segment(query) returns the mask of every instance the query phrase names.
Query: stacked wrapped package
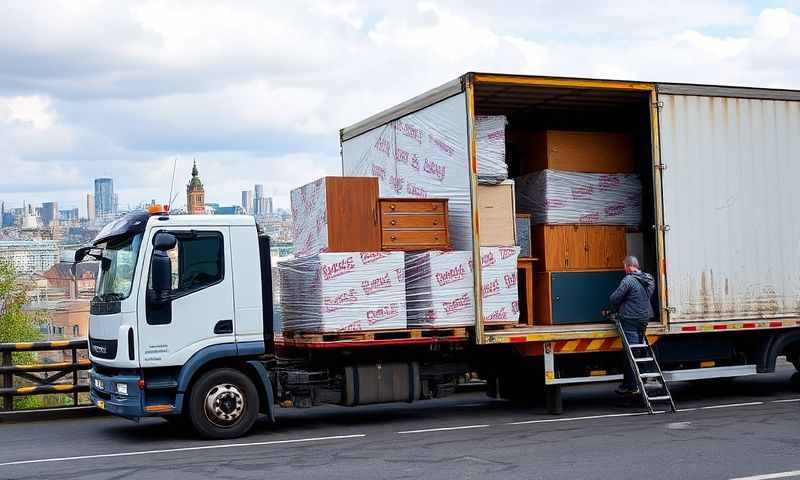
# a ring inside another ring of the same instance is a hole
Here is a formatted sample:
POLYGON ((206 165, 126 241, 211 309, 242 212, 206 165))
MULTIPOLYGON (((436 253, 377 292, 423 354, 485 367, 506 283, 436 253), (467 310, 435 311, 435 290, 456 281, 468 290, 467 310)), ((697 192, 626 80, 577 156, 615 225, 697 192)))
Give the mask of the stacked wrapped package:
POLYGON ((295 253, 298 257, 315 254, 325 250, 328 246, 328 235, 326 211, 326 190, 325 177, 291 191, 290 195, 293 221, 292 225, 295 253))
POLYGON ((518 211, 531 214, 533 223, 538 224, 593 224, 638 226, 641 222, 641 184, 638 174, 606 174, 571 172, 556 170, 543 170, 516 178, 516 203, 518 211))
POLYGON ((356 252, 352 253, 323 253, 279 263, 281 289, 280 300, 283 325, 285 331, 326 332, 340 332, 388 329, 403 329, 407 327, 404 252, 356 252))
POLYGON ((519 321, 519 305, 517 261, 520 249, 517 245, 508 247, 481 247, 481 259, 482 267, 481 272, 482 286, 483 316, 485 324, 515 322, 519 321))
POLYGON ((427 251, 406 254, 405 262, 406 270, 406 295, 409 327, 465 326, 474 324, 475 316, 473 297, 474 278, 471 267, 472 263, 472 251, 427 251))
POLYGON ((479 183, 494 184, 500 183, 508 178, 508 171, 506 161, 506 117, 502 115, 496 116, 477 116, 475 120, 476 130, 476 145, 478 169, 478 179, 479 183))
MULTIPOLYGON (((429 252, 406 253, 406 283, 408 322, 411 327, 441 327, 473 325, 475 318, 474 309, 473 270, 472 251, 429 252)), ((483 316, 486 324, 513 322, 518 321, 519 315, 517 280, 517 259, 520 247, 481 247, 483 316)))

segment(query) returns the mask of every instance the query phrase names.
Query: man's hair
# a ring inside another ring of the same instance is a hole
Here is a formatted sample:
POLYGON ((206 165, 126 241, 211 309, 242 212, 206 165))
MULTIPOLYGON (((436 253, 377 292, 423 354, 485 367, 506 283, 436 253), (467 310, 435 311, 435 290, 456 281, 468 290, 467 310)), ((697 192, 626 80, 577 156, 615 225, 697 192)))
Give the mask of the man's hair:
POLYGON ((627 266, 632 267, 639 268, 639 262, 636 256, 627 256, 624 260, 624 265, 627 266))

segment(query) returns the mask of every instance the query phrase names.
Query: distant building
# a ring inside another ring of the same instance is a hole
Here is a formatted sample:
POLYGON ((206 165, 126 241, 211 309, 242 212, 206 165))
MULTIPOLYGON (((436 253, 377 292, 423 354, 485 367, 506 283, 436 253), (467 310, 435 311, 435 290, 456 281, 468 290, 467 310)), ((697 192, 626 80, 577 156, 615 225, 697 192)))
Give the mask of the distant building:
POLYGON ((62 210, 59 211, 59 220, 62 224, 67 225, 73 225, 79 222, 79 208, 72 208, 74 209, 62 210))
POLYGON ((82 298, 85 299, 90 299, 94 296, 96 281, 99 270, 99 262, 83 262, 75 264, 75 274, 73 274, 72 268, 73 264, 65 262, 60 262, 55 264, 39 275, 47 280, 48 288, 61 289, 67 292, 67 298, 74 299, 82 298))
POLYGON ((205 207, 204 198, 205 198, 203 185, 198 175, 198 171, 196 166, 196 162, 193 162, 192 177, 187 187, 187 214, 201 214, 205 213, 205 207))
POLYGON ((59 211, 57 202, 43 202, 40 212, 40 217, 42 221, 43 226, 48 227, 54 224, 57 224, 59 220, 59 211))
POLYGON ((105 220, 113 218, 115 212, 114 209, 114 196, 113 180, 110 178, 99 178, 94 180, 94 184, 95 188, 94 197, 95 212, 96 216, 105 220))
POLYGON ((254 213, 253 210, 253 192, 248 190, 241 192, 242 196, 241 206, 244 211, 245 212, 250 214, 254 213))
POLYGON ((90 192, 87 196, 86 201, 87 219, 90 223, 94 223, 96 217, 95 204, 94 196, 90 192))
POLYGON ((255 197, 256 199, 264 197, 263 196, 263 185, 261 184, 256 184, 254 188, 255 188, 255 197))
POLYGON ((59 258, 59 248, 57 242, 50 240, 32 240, 28 241, 22 240, 13 240, 9 241, 0 241, 0 259, 9 260, 20 274, 28 274, 42 272, 48 269, 58 262, 59 258))

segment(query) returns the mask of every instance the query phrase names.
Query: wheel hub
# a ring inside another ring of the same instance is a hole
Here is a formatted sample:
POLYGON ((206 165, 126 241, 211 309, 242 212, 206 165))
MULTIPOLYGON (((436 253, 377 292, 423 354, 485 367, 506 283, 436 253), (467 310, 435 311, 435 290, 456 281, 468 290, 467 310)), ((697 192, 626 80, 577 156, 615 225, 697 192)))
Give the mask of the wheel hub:
POLYGON ((229 426, 237 422, 244 412, 245 404, 244 397, 236 385, 229 384, 215 385, 209 390, 204 403, 206 416, 213 423, 220 426, 229 426))

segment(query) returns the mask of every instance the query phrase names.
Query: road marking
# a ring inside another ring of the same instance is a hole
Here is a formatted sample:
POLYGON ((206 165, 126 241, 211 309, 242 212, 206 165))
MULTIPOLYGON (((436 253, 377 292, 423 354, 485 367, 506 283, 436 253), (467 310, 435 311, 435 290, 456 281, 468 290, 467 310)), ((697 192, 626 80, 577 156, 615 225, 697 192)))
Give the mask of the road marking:
POLYGON ((769 403, 783 403, 796 402, 800 402, 800 398, 790 398, 792 399, 788 399, 774 400, 769 403))
POLYGON ((242 443, 198 446, 194 447, 185 447, 155 450, 136 451, 115 453, 53 458, 16 461, 0 463, 0 467, 29 464, 72 461, 79 460, 118 457, 148 455, 166 453, 219 449, 241 447, 263 446, 270 445, 300 443, 320 441, 349 439, 366 437, 366 434, 354 434, 352 435, 345 435, 297 439, 242 443))
POLYGON ((729 408, 749 406, 762 405, 765 403, 762 401, 757 401, 755 402, 750 402, 730 404, 726 404, 706 406, 699 407, 699 409, 714 409, 729 408))
POLYGON ((796 477, 800 476, 800 470, 796 470, 794 471, 790 471, 778 473, 767 474, 759 475, 744 477, 740 477, 730 480, 764 480, 786 478, 792 477, 796 477))
POLYGON ((627 412, 629 413, 609 414, 577 417, 563 418, 549 419, 533 420, 513 422, 506 423, 506 425, 522 425, 544 423, 565 422, 583 420, 606 418, 626 417, 648 415, 648 412, 627 412))
POLYGON ((424 433, 444 431, 462 430, 467 429, 486 428, 490 426, 489 424, 480 424, 478 425, 471 425, 450 427, 446 427, 426 429, 416 430, 402 431, 396 433, 400 434, 409 434, 424 433))

